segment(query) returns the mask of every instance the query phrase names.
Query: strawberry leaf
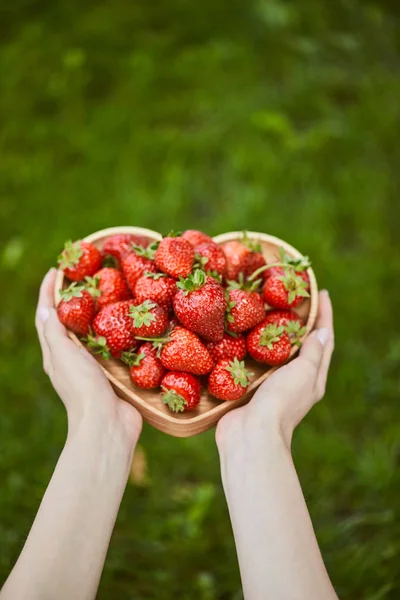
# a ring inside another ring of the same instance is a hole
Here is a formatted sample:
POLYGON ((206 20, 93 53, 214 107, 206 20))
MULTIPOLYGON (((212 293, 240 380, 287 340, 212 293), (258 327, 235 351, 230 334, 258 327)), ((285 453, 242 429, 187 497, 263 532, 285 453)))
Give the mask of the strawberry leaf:
POLYGON ((80 243, 80 241, 73 242, 70 240, 65 243, 63 252, 59 255, 58 260, 59 267, 63 270, 67 268, 72 268, 79 263, 79 261, 83 253, 80 243))
POLYGON ((73 282, 70 286, 63 290, 60 290, 60 295, 63 300, 67 302, 71 300, 72 298, 77 297, 82 297, 82 292, 85 288, 85 286, 81 284, 78 284, 78 282, 73 282))

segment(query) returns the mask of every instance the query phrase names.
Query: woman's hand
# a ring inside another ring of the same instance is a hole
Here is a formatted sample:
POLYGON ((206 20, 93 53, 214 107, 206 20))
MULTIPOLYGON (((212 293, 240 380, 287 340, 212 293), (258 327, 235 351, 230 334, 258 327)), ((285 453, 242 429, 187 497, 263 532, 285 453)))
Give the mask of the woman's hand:
POLYGON ((334 346, 333 317, 329 293, 322 291, 319 298, 319 313, 315 331, 311 333, 304 343, 297 358, 288 364, 280 368, 262 384, 249 404, 228 413, 219 421, 216 435, 218 445, 228 443, 239 436, 252 443, 263 440, 270 433, 278 432, 289 448, 294 429, 309 411, 324 395, 328 371, 334 346))
POLYGON ((82 422, 92 421, 101 428, 109 430, 114 424, 121 430, 137 439, 140 433, 142 425, 142 419, 138 411, 131 405, 118 398, 96 360, 91 356, 89 352, 76 346, 69 338, 65 328, 59 320, 54 305, 54 289, 56 274, 56 269, 51 269, 46 275, 41 285, 35 321, 42 351, 44 369, 65 406, 67 411, 70 435, 74 433, 82 422))
POLYGON ((327 292, 321 292, 317 328, 305 341, 298 357, 272 374, 258 390, 249 404, 225 415, 219 422, 217 429, 217 440, 221 463, 221 473, 234 533, 246 600, 258 600, 267 596, 279 600, 290 598, 301 600, 338 600, 323 563, 291 455, 290 446, 293 430, 317 401, 323 397, 333 346, 332 308, 327 292))

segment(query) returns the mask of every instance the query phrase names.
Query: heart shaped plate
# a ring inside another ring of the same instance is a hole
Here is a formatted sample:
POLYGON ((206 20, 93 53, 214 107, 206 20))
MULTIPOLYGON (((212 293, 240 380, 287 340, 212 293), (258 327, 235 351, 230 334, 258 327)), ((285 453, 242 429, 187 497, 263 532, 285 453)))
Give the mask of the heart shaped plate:
MULTIPOLYGON (((159 390, 144 390, 136 387, 130 380, 128 367, 116 359, 103 360, 100 356, 95 356, 118 396, 134 405, 146 421, 163 432, 176 437, 186 437, 198 434, 213 427, 225 413, 248 402, 260 384, 264 381, 279 367, 271 368, 246 358, 246 365, 254 374, 244 396, 237 400, 222 402, 210 396, 204 388, 199 406, 193 411, 178 414, 172 413, 162 404, 159 390)), ((261 245, 264 256, 268 262, 275 261, 281 247, 293 258, 303 257, 296 249, 280 239, 263 233, 247 232, 248 237, 258 241, 261 245)), ((307 330, 303 339, 309 334, 315 324, 318 308, 318 287, 312 268, 307 270, 310 280, 310 297, 303 301, 296 311, 304 320, 307 330)), ((153 241, 162 240, 161 234, 151 230, 138 227, 128 226, 104 229, 87 236, 84 240, 92 243, 101 249, 106 238, 117 233, 128 233, 147 236, 153 241)), ((56 306, 61 300, 59 291, 69 284, 62 271, 58 270, 55 286, 55 300, 56 306)), ((242 232, 229 232, 213 237, 214 241, 220 244, 232 240, 241 240, 243 236, 242 232)), ((68 335, 79 347, 86 347, 75 334, 69 331, 68 335)), ((297 346, 292 347, 291 358, 299 351, 297 346)))

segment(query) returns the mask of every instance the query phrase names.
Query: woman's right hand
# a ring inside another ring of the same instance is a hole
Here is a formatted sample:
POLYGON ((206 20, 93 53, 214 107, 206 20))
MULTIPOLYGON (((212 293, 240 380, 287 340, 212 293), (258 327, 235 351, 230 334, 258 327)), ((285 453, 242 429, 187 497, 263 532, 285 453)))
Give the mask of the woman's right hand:
POLYGON ((250 402, 245 406, 229 412, 219 421, 216 434, 218 446, 229 444, 233 438, 237 444, 238 436, 244 436, 243 441, 254 444, 263 440, 269 433, 281 435, 286 445, 290 446, 294 429, 314 405, 324 396, 327 377, 334 345, 334 339, 332 307, 328 292, 322 290, 319 297, 319 312, 315 329, 306 339, 297 358, 280 368, 261 385, 250 402))

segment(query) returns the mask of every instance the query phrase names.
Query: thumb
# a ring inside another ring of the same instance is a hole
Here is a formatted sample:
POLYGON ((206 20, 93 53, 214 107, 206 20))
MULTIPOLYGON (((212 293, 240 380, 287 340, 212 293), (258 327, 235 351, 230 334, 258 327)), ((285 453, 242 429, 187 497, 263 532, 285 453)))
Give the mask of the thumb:
POLYGON ((60 351, 60 347, 64 344, 67 337, 66 329, 61 323, 58 318, 56 310, 53 308, 42 309, 43 313, 45 309, 48 314, 44 314, 41 316, 43 323, 43 333, 51 354, 53 355, 60 351))
POLYGON ((300 357, 308 363, 311 368, 315 371, 315 377, 317 377, 318 372, 323 356, 323 349, 329 337, 329 331, 324 328, 320 328, 311 333, 305 341, 300 351, 300 357))

